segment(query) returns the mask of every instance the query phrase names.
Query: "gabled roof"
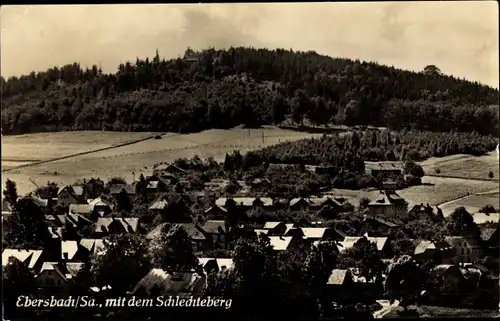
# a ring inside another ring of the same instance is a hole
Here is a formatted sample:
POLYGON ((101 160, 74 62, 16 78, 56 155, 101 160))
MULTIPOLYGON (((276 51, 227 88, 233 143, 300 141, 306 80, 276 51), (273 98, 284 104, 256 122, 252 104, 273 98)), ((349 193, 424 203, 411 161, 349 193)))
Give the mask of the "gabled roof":
POLYGON ((324 234, 328 228, 301 228, 302 231, 306 239, 311 238, 316 239, 323 238, 324 234))
POLYGON ((337 201, 332 198, 328 197, 312 197, 308 199, 310 206, 315 207, 323 206, 325 203, 330 202, 334 204, 339 205, 337 201))
POLYGON ((204 232, 211 234, 224 234, 228 232, 226 228, 226 224, 225 221, 221 220, 207 220, 204 224, 199 226, 204 232))
POLYGON ((205 268, 206 265, 210 262, 215 262, 218 267, 219 271, 225 268, 226 269, 232 269, 234 264, 232 258, 199 258, 199 264, 200 264, 205 268))
POLYGON ((393 191, 381 191, 377 198, 369 203, 368 206, 387 206, 395 204, 407 204, 407 202, 400 196, 395 192, 393 191))
POLYGON ((48 228, 49 234, 50 234, 52 239, 60 239, 62 238, 63 228, 61 227, 54 227, 50 226, 48 228))
POLYGON ((271 184, 270 180, 266 178, 263 179, 259 178, 255 178, 257 179, 252 180, 251 184, 258 185, 264 183, 271 184))
POLYGON ((208 213, 213 210, 219 210, 225 213, 228 211, 223 207, 216 205, 215 205, 211 207, 204 211, 206 212, 204 213, 208 213))
POLYGON ((152 204, 149 208, 149 210, 163 210, 168 207, 168 202, 164 199, 160 199, 162 200, 158 200, 152 204))
POLYGON ((158 164, 153 167, 153 169, 157 171, 176 172, 181 173, 185 173, 186 171, 177 166, 173 164, 158 164))
POLYGON ((292 239, 292 237, 290 236, 271 236, 269 237, 271 245, 273 248, 273 249, 278 251, 281 250, 286 250, 290 244, 292 239))
POLYGON ((202 293, 206 286, 206 281, 205 277, 201 276, 194 272, 189 272, 185 271, 181 272, 173 272, 169 273, 161 269, 152 269, 146 276, 142 278, 132 292, 133 294, 142 289, 149 295, 153 292, 155 288, 159 289, 162 295, 196 295, 202 293))
POLYGON ((192 240, 206 240, 206 238, 204 234, 198 229, 194 223, 179 223, 174 225, 181 226, 182 226, 188 235, 192 240))
POLYGON ((404 166, 402 162, 398 161, 387 161, 375 162, 365 161, 365 169, 374 170, 403 170, 404 166))
POLYGON ((473 213, 472 216, 474 220, 475 223, 479 225, 491 222, 494 223, 499 223, 500 221, 500 214, 498 213, 492 213, 488 214, 482 213, 473 213))
POLYGON ((5 249, 2 253, 2 266, 7 265, 10 257, 14 257, 23 263, 27 264, 28 268, 32 269, 37 263, 41 256, 43 252, 42 250, 27 250, 9 249, 5 249))
POLYGON ((309 206, 309 203, 307 199, 303 198, 294 198, 290 201, 289 206, 293 206, 299 202, 306 202, 309 206))
POLYGON ((392 222, 387 221, 378 217, 367 217, 363 220, 365 221, 369 221, 370 220, 375 221, 390 228, 393 228, 398 226, 398 225, 392 222))
POLYGON ((279 224, 284 224, 283 222, 275 221, 271 221, 269 222, 265 222, 263 229, 272 229, 276 228, 279 224))
MULTIPOLYGON (((359 240, 363 238, 364 237, 345 237, 344 241, 339 242, 342 246, 338 249, 341 251, 345 251, 346 249, 354 247, 354 246, 359 240)), ((376 246, 379 251, 383 250, 384 247, 387 241, 387 237, 367 237, 368 241, 376 244, 376 246)))
POLYGON ((92 211, 93 211, 96 206, 99 207, 108 207, 111 209, 115 208, 114 207, 114 204, 108 203, 110 202, 105 201, 100 197, 90 200, 87 201, 92 211))
POLYGON ((421 254, 429 250, 442 250, 451 249, 450 245, 448 243, 444 242, 436 242, 425 240, 421 240, 417 245, 415 249, 414 254, 415 255, 421 254))
POLYGON ((351 277, 351 272, 347 269, 334 269, 331 274, 327 282, 328 285, 342 285, 346 279, 347 277, 351 277))
POLYGON ((104 247, 104 244, 102 239, 86 239, 84 238, 80 240, 80 245, 85 248, 91 253, 95 253, 97 252, 104 247))
POLYGON ((270 230, 264 229, 254 229, 254 231, 257 235, 261 234, 268 235, 269 231, 270 230))
POLYGON ((68 253, 68 259, 73 259, 78 250, 78 245, 77 241, 61 241, 61 259, 64 259, 64 253, 68 253))
POLYGON ((449 236, 445 237, 445 242, 447 242, 450 246, 454 247, 463 242, 465 242, 468 246, 473 247, 477 244, 474 243, 476 243, 473 239, 469 237, 459 236, 449 236))
POLYGON ((58 195, 62 194, 63 193, 68 193, 72 195, 72 196, 76 198, 81 196, 84 194, 84 190, 82 186, 78 185, 69 185, 64 187, 58 191, 58 195))
POLYGON ((57 263, 49 262, 44 262, 39 272, 36 276, 37 277, 38 277, 45 271, 54 271, 56 275, 57 275, 61 278, 60 279, 67 283, 68 279, 62 271, 58 268, 57 263))
POLYGON ((78 214, 87 215, 91 213, 92 211, 92 209, 90 205, 88 204, 70 204, 69 207, 69 214, 78 214))
POLYGON ((88 224, 92 224, 92 221, 88 219, 84 216, 80 214, 68 214, 64 215, 56 215, 59 222, 63 225, 67 224, 66 223, 70 224, 74 227, 76 227, 79 223, 88 224))
POLYGON ((125 233, 136 233, 139 226, 139 219, 137 218, 132 218, 126 217, 128 218, 98 218, 95 231, 98 232, 104 232, 108 229, 111 224, 115 222, 120 224, 122 227, 125 233))

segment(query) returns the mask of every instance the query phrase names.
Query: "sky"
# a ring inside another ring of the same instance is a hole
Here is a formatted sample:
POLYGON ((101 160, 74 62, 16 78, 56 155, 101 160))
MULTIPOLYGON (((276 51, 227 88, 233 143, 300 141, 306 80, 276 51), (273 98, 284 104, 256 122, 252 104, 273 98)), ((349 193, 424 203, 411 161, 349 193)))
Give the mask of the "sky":
POLYGON ((436 65, 443 73, 483 83, 498 88, 499 84, 499 46, 498 5, 496 1, 458 1, 420 2, 283 3, 227 4, 128 5, 2 6, 0 10, 1 42, 1 75, 6 78, 80 61, 81 66, 101 65, 104 72, 115 72, 119 64, 128 60, 134 62, 136 58, 153 57, 157 48, 161 56, 167 59, 182 56, 187 47, 194 49, 225 48, 232 46, 244 46, 291 49, 305 51, 311 50, 330 56, 372 61, 405 69, 420 71, 427 65, 436 65))

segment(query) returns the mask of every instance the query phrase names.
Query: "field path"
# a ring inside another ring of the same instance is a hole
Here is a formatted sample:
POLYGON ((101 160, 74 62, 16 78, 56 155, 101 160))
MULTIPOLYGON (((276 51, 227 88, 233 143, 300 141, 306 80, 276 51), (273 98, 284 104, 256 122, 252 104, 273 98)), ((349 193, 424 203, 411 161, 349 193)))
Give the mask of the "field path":
POLYGON ((164 133, 160 134, 156 134, 145 137, 138 139, 132 140, 114 145, 93 150, 76 153, 50 159, 32 162, 25 164, 20 165, 7 168, 2 170, 2 172, 7 172, 27 167, 30 167, 57 161, 79 156, 86 155, 99 152, 118 148, 120 147, 132 145, 141 142, 151 139, 158 135, 163 136, 166 134, 164 133))

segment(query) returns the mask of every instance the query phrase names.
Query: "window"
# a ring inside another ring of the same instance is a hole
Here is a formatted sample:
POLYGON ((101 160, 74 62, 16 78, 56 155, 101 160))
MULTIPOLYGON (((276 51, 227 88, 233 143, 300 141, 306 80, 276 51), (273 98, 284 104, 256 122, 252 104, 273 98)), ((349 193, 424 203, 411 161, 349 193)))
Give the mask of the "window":
POLYGON ((56 281, 56 285, 60 285, 61 281, 62 280, 58 279, 56 281))

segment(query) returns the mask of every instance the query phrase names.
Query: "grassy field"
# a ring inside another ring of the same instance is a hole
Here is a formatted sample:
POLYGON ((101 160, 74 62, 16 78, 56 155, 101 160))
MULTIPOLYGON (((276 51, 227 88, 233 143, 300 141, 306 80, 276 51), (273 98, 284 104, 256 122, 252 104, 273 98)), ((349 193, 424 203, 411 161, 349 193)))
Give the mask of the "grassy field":
MULTIPOLYGON (((413 205, 420 204, 425 204, 429 203, 432 206, 441 204, 467 195, 467 193, 472 194, 488 191, 498 188, 498 184, 494 182, 482 181, 476 181, 463 179, 426 176, 422 179, 423 185, 415 186, 396 192, 408 201, 410 209, 413 205)), ((365 197, 373 200, 380 192, 374 189, 358 191, 339 189, 332 189, 329 193, 336 195, 341 195, 347 198, 354 205, 358 205, 361 198, 365 197)), ((488 195, 477 196, 477 204, 481 204, 480 207, 488 204, 494 196, 488 195)), ((491 205, 498 204, 498 198, 496 202, 491 205)))
POLYGON ((500 195, 498 192, 493 194, 473 195, 468 196, 445 204, 441 207, 445 216, 451 214, 456 208, 461 206, 465 207, 467 211, 471 213, 475 213, 479 211, 483 206, 487 205, 491 205, 497 209, 500 208, 500 195))
MULTIPOLYGON (((412 306, 408 308, 414 310, 418 313, 420 318, 438 318, 475 317, 496 318, 500 315, 497 311, 487 310, 460 309, 454 308, 450 308, 434 306, 412 306)), ((400 318, 404 317, 400 314, 405 310, 401 307, 399 307, 386 315, 385 314, 384 318, 400 318)))
MULTIPOLYGON (((3 173, 2 184, 8 179, 15 181, 21 194, 31 191, 35 187, 29 182, 30 177, 38 184, 44 184, 48 181, 54 181, 60 185, 70 184, 79 178, 99 177, 103 179, 119 176, 131 181, 135 172, 137 177, 139 173, 150 174, 153 165, 160 162, 168 162, 180 157, 191 157, 196 154, 203 158, 212 156, 217 159, 223 159, 224 155, 236 149, 243 151, 252 150, 286 141, 296 140, 311 137, 319 137, 320 135, 266 127, 267 128, 250 130, 239 128, 228 130, 211 130, 200 133, 183 135, 173 134, 168 134, 159 140, 149 140, 126 146, 119 147, 108 150, 69 158, 62 160, 22 168, 3 173), (264 133, 264 144, 262 140, 262 133, 264 133)), ((57 135, 51 140, 39 138, 32 134, 30 139, 23 139, 12 136, 5 146, 9 151, 6 157, 26 157, 30 154, 21 153, 19 149, 15 150, 15 141, 22 141, 24 145, 31 144, 36 141, 39 151, 32 159, 48 159, 59 156, 77 153, 89 149, 96 149, 143 137, 137 135, 148 135, 152 133, 138 133, 81 132, 73 133, 41 134, 39 135, 57 135), (74 149, 67 147, 65 152, 56 151, 58 146, 70 146, 74 144, 74 149), (68 134, 68 139, 64 138, 64 134, 68 134), (81 137, 79 145, 77 137, 81 137), (55 144, 54 148, 47 147, 55 144)))
POLYGON ((75 131, 73 132, 64 132, 46 133, 5 136, 2 137, 2 166, 13 166, 20 165, 24 163, 39 161, 78 153, 116 145, 135 140, 152 135, 152 133, 142 133, 87 131, 75 131), (10 162, 5 164, 3 162, 10 162))
POLYGON ((456 155, 440 158, 431 158, 421 163, 424 170, 428 175, 474 179, 487 179, 498 182, 499 174, 499 161, 496 152, 493 152, 483 156, 476 157, 468 155, 456 155), (494 173, 494 178, 489 178, 488 174, 490 171, 494 173), (440 173, 436 173, 436 168, 439 168, 440 173))

